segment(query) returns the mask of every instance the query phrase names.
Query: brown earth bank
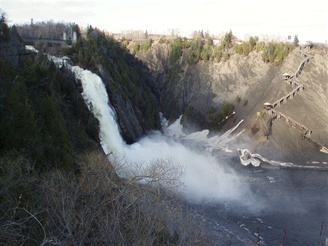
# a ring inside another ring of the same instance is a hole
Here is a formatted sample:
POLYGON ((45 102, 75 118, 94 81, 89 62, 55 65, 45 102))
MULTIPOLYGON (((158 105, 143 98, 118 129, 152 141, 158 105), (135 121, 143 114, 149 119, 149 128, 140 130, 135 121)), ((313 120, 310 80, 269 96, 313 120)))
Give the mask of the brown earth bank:
POLYGON ((270 159, 281 161, 289 161, 299 164, 306 165, 321 164, 327 167, 328 154, 321 152, 315 142, 321 146, 328 146, 328 63, 327 50, 323 48, 297 48, 289 54, 279 66, 262 61, 261 52, 252 51, 247 57, 232 52, 228 61, 224 62, 201 61, 193 65, 187 63, 188 50, 184 50, 179 60, 174 65, 169 62, 170 50, 168 44, 159 44, 155 42, 147 52, 141 51, 136 56, 145 63, 152 73, 154 87, 159 99, 161 110, 168 119, 173 120, 182 115, 190 114, 190 108, 193 115, 183 122, 185 131, 201 130, 207 127, 211 111, 219 112, 225 103, 230 103, 234 105, 235 114, 226 121, 220 132, 224 132, 237 124, 240 120, 244 120, 236 131, 246 130, 234 143, 237 148, 246 147, 270 159), (304 53, 311 57, 309 63, 305 64, 300 74, 295 80, 297 84, 304 85, 304 90, 274 109, 312 130, 311 139, 303 138, 303 132, 289 124, 283 119, 274 119, 271 129, 269 122, 271 117, 263 108, 264 103, 268 102, 273 103, 291 92, 296 87, 288 86, 283 76, 284 73, 294 74, 305 59, 304 53))

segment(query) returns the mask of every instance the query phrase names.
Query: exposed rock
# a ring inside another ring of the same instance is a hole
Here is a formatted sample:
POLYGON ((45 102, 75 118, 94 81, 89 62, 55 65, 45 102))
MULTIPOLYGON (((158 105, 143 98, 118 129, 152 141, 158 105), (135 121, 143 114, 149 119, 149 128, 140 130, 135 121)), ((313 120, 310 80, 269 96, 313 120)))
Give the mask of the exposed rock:
MULTIPOLYGON (((187 65, 187 51, 185 51, 179 61, 173 65, 169 63, 168 45, 153 44, 152 48, 146 53, 140 52, 138 56, 149 68, 153 72, 154 84, 158 93, 162 112, 168 119, 175 120, 181 114, 191 111, 194 117, 190 117, 190 121, 195 120, 197 125, 184 122, 184 127, 193 126, 196 130, 206 128, 208 121, 207 116, 211 108, 220 109, 225 102, 234 103, 236 114, 228 120, 222 130, 227 130, 242 119, 244 120, 240 127, 248 130, 240 139, 240 145, 250 146, 271 158, 283 160, 296 160, 303 163, 315 160, 327 161, 328 155, 321 152, 310 142, 303 139, 301 133, 281 120, 274 121, 271 134, 268 138, 264 137, 270 117, 266 114, 259 116, 265 102, 274 102, 294 89, 287 85, 282 75, 285 73, 294 74, 304 59, 303 55, 296 48, 278 67, 272 64, 262 62, 261 53, 252 52, 247 56, 232 54, 230 59, 226 62, 207 62, 201 61, 194 65, 187 65)), ((304 85, 305 90, 300 94, 295 95, 293 99, 279 107, 279 111, 296 120, 312 130, 312 139, 324 146, 328 146, 328 98, 327 94, 328 88, 328 59, 326 54, 320 50, 311 49, 313 59, 304 66, 301 74, 297 79, 298 83, 304 85)))
POLYGON ((109 71, 103 66, 100 63, 98 66, 98 70, 106 87, 107 92, 116 111, 118 124, 120 125, 121 132, 126 142, 131 143, 135 141, 143 135, 144 131, 139 122, 137 118, 136 113, 132 105, 130 100, 124 100, 122 93, 115 93, 113 87, 115 84, 111 75, 109 71))

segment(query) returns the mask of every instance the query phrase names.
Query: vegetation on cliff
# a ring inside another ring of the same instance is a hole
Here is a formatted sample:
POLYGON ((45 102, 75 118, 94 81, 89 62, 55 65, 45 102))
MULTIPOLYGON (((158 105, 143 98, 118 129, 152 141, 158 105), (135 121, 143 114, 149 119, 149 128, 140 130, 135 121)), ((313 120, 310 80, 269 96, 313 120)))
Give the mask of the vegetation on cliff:
MULTIPOLYGON (((66 50, 66 54, 72 58, 73 62, 81 66, 92 70, 100 75, 107 82, 106 87, 110 97, 111 102, 116 109, 118 114, 119 120, 124 119, 125 115, 130 114, 135 114, 142 130, 132 136, 128 129, 128 122, 123 123, 121 126, 124 139, 129 143, 136 141, 143 134, 147 131, 160 128, 160 123, 157 99, 150 89, 149 75, 146 67, 133 56, 112 37, 106 35, 97 29, 90 26, 87 31, 86 38, 81 37, 73 47, 66 50), (123 110, 118 109, 124 107, 123 102, 129 102, 134 112, 127 112, 127 109, 123 110)), ((150 41, 142 46, 143 49, 148 49, 152 43, 150 41)))
MULTIPOLYGON (((294 43, 274 42, 276 41, 269 42, 259 41, 259 37, 255 36, 256 37, 251 36, 248 41, 241 41, 235 42, 236 39, 231 30, 225 34, 219 44, 214 44, 213 38, 208 33, 200 32, 195 32, 191 39, 183 38, 179 36, 169 39, 161 38, 159 41, 160 44, 170 44, 170 62, 174 63, 181 57, 183 50, 188 50, 188 62, 190 65, 195 64, 201 61, 211 61, 220 62, 229 60, 230 56, 234 53, 247 56, 253 51, 262 52, 262 57, 263 61, 273 63, 277 66, 280 65, 283 60, 294 48, 298 46, 298 42, 296 39, 294 43)), ((133 43, 133 50, 136 55, 142 46, 148 44, 147 39, 145 42, 133 43), (135 48, 136 43, 139 48, 135 48)), ((149 49, 149 45, 148 47, 145 51, 149 49)))
MULTIPOLYGON (((227 79, 232 82, 221 87, 222 90, 231 90, 230 88, 237 87, 230 76, 237 71, 247 74, 248 77, 254 75, 250 74, 251 69, 239 69, 236 61, 241 56, 246 57, 239 60, 244 60, 253 52, 252 57, 256 56, 265 63, 271 63, 278 67, 283 61, 294 49, 296 44, 277 42, 268 42, 260 41, 258 37, 251 37, 246 41, 238 40, 230 30, 223 36, 221 40, 214 40, 208 33, 200 32, 195 32, 191 39, 184 38, 177 36, 168 37, 160 39, 152 51, 136 54, 146 63, 155 68, 155 76, 160 82, 157 81, 160 99, 161 105, 161 110, 169 120, 174 120, 183 114, 182 123, 186 128, 197 129, 201 129, 208 128, 216 131, 221 129, 226 120, 233 112, 233 98, 218 99, 216 103, 212 103, 210 98, 212 94, 208 93, 215 80, 216 86, 221 86, 221 81, 215 73, 218 72, 223 80, 227 79), (233 58, 226 66, 222 64, 233 58), (224 72, 217 69, 226 68, 224 72), (157 75, 157 68, 161 69, 157 75), (167 58, 165 54, 169 54, 167 58), (207 99, 205 95, 209 95, 207 99), (151 60, 153 56, 155 59, 151 60)), ((243 104, 244 107, 249 103, 246 97, 243 104)))
POLYGON ((98 122, 88 110, 80 93, 74 76, 65 69, 59 69, 43 55, 34 57, 31 53, 29 58, 22 60, 19 67, 14 67, 5 63, 0 57, 0 76, 1 92, 0 104, 1 110, 0 125, 1 129, 0 134, 1 139, 0 150, 2 152, 13 150, 25 152, 30 157, 34 160, 36 169, 40 171, 48 170, 54 168, 63 168, 71 171, 73 167, 73 157, 74 153, 80 153, 91 148, 96 148, 98 141, 98 122))

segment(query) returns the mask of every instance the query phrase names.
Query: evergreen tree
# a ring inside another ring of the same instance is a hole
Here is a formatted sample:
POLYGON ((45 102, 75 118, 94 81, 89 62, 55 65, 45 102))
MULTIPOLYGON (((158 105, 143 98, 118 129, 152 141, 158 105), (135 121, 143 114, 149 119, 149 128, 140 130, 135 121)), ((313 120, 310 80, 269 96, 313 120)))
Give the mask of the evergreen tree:
POLYGON ((25 84, 21 78, 17 77, 13 82, 9 82, 7 86, 1 85, 8 88, 5 92, 5 96, 3 108, 1 111, 0 127, 1 129, 0 133, 2 145, 1 147, 5 148, 7 150, 13 149, 20 150, 26 150, 31 148, 31 146, 34 146, 38 140, 39 134, 38 129, 36 124, 36 120, 31 101, 29 97, 27 89, 25 84))
POLYGON ((299 46, 299 42, 298 35, 295 35, 294 37, 294 41, 293 42, 294 46, 297 46, 295 47, 299 46))

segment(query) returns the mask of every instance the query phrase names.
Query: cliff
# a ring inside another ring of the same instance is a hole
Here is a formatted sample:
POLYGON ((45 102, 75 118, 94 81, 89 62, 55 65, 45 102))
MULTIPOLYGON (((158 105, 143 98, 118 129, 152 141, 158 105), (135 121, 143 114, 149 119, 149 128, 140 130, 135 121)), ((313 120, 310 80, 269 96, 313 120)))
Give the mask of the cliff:
POLYGON ((304 59, 304 54, 297 48, 288 55, 279 66, 271 63, 262 62, 262 52, 253 51, 246 56, 232 53, 229 60, 225 62, 201 61, 193 65, 188 64, 188 49, 183 50, 182 55, 175 64, 169 62, 170 50, 169 45, 156 43, 146 52, 139 52, 137 55, 151 70, 161 109, 165 117, 174 120, 184 113, 184 118, 189 120, 183 121, 185 131, 199 130, 211 126, 211 114, 220 112, 226 103, 234 104, 235 114, 226 121, 221 131, 227 130, 243 119, 244 120, 239 129, 246 129, 245 133, 240 136, 236 145, 251 148, 268 157, 276 160, 301 162, 305 164, 314 161, 327 161, 328 155, 319 151, 315 143, 320 143, 321 146, 328 146, 328 114, 327 105, 328 97, 325 92, 328 91, 328 74, 327 70, 328 62, 326 50, 316 48, 302 50, 312 57, 304 66, 301 73, 295 80, 304 86, 304 91, 296 94, 293 98, 282 104, 276 109, 312 130, 311 139, 304 139, 302 133, 292 124, 286 124, 284 120, 273 120, 271 129, 268 129, 271 116, 262 109, 265 102, 272 103, 295 89, 287 85, 283 77, 284 73, 294 74, 304 59))

